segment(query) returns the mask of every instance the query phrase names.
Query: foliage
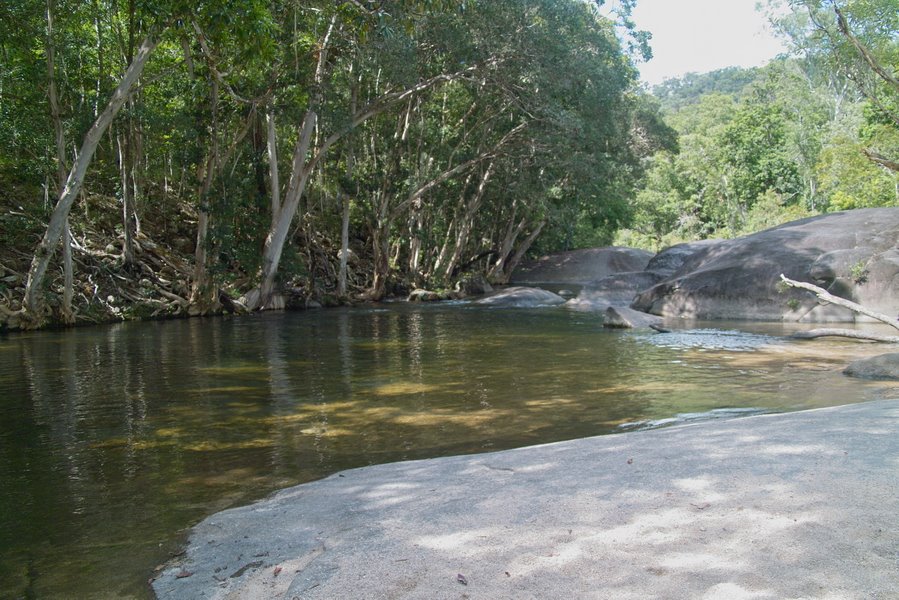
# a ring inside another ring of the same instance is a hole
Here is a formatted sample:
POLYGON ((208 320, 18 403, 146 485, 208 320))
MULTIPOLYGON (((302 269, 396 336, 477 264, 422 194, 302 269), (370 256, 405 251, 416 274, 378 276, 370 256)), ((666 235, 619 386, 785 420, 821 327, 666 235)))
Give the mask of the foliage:
MULTIPOLYGON (((335 288, 343 203, 348 205, 349 244, 355 257, 348 275, 357 291, 389 277, 393 290, 413 282, 447 285, 466 272, 479 271, 501 281, 530 246, 544 251, 605 242, 630 215, 629 203, 651 153, 677 144, 657 105, 636 89, 634 61, 648 56, 648 35, 635 29, 629 17, 633 2, 620 2, 613 21, 601 15, 597 3, 575 0, 501 1, 391 0, 379 3, 278 0, 92 2, 26 0, 0 6, 0 175, 10 204, 23 207, 8 219, 31 219, 28 235, 7 236, 19 254, 29 254, 58 193, 56 148, 47 91, 52 80, 58 89, 61 128, 67 164, 112 93, 145 36, 152 32, 159 40, 142 75, 93 155, 81 196, 69 214, 76 232, 87 235, 82 215, 108 211, 107 200, 119 203, 99 241, 105 253, 116 252, 139 234, 173 235, 165 242, 186 252, 196 238, 195 284, 204 268, 211 286, 241 286, 244 293, 257 284, 265 262, 264 246, 279 212, 273 201, 304 182, 280 263, 279 282, 325 295, 335 288), (305 139, 311 140, 305 152, 292 152, 305 139), (54 18, 53 36, 47 37, 48 15, 54 18), (282 175, 277 189, 273 188, 275 167, 282 175), (56 64, 48 71, 51 50, 56 64)), ((136 262, 120 274, 124 280, 152 268, 140 242, 136 262)), ((191 282, 164 279, 171 296, 187 296, 191 282)), ((61 289, 56 269, 51 269, 50 290, 61 289)))

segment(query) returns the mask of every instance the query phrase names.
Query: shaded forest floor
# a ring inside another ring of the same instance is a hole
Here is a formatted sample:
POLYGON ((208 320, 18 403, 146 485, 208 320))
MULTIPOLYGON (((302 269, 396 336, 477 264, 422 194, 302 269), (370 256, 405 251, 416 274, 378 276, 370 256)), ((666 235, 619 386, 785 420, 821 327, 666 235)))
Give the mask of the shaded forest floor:
MULTIPOLYGON (((70 218, 73 243, 73 271, 74 279, 72 304, 76 325, 135 319, 170 317, 188 314, 189 284, 192 266, 191 257, 193 244, 190 228, 197 218, 181 213, 177 218, 143 219, 134 240, 135 262, 126 265, 123 255, 121 209, 116 199, 91 195, 70 218)), ((16 202, 16 198, 5 197, 0 200, 0 302, 4 308, 4 327, 15 330, 22 323, 19 314, 32 255, 44 231, 49 213, 28 209, 34 203, 16 202)), ((65 325, 61 304, 64 288, 62 253, 60 248, 54 256, 48 276, 45 297, 50 326, 65 325)))
MULTIPOLYGON (((120 204, 115 198, 92 195, 80 200, 70 219, 73 242, 74 280, 72 306, 76 325, 95 324, 127 320, 171 318, 240 311, 241 306, 233 301, 252 287, 252 274, 232 265, 218 266, 219 290, 212 309, 200 311, 190 303, 197 216, 195 210, 185 203, 175 210, 170 202, 166 211, 146 211, 134 239, 134 263, 126 264, 123 251, 124 239, 120 204)), ((34 251, 47 225, 51 202, 35 208, 33 202, 7 195, 0 197, 0 330, 16 330, 25 326, 21 311, 28 271, 34 251)), ((333 285, 328 276, 337 269, 335 251, 334 258, 319 256, 318 277, 293 277, 284 282, 288 308, 303 308, 309 305, 340 303, 330 291, 333 285)), ((49 328, 67 325, 62 308, 64 277, 61 248, 54 255, 44 292, 49 328)), ((351 273, 351 290, 365 283, 351 273)), ((315 240, 328 246, 327 240, 315 240)))

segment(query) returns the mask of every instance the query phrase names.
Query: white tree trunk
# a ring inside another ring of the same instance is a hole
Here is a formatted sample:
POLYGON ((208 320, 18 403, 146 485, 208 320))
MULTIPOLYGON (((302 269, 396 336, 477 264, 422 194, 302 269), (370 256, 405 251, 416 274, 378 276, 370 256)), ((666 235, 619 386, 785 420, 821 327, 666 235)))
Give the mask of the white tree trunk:
POLYGON ((135 57, 123 76, 106 107, 98 117, 86 134, 76 160, 69 173, 68 177, 41 241, 35 250, 27 280, 24 301, 24 309, 34 320, 40 320, 42 305, 40 293, 49 263, 62 237, 69 212, 82 187, 86 173, 99 143, 103 135, 126 100, 132 88, 139 78, 153 50, 158 45, 158 36, 151 34, 144 40, 135 57))
POLYGON ((276 132, 274 109, 271 105, 266 115, 267 133, 267 148, 270 176, 272 220, 273 223, 281 209, 280 192, 280 182, 277 153, 276 132))
POLYGON ((546 220, 540 222, 537 226, 527 237, 522 243, 511 258, 507 263, 503 271, 498 278, 498 282, 503 283, 508 283, 512 273, 517 266, 524 255, 539 235, 546 224, 546 220))
MULTIPOLYGON (((55 70, 55 49, 53 40, 54 6, 53 0, 47 0, 47 57, 48 79, 48 97, 54 130, 56 151, 58 192, 64 188, 67 175, 64 131, 58 99, 55 70)), ((68 218, 66 218, 63 229, 63 253, 64 287, 61 315, 66 324, 74 323, 74 313, 72 305, 74 294, 73 286, 74 282, 71 236, 68 218)))

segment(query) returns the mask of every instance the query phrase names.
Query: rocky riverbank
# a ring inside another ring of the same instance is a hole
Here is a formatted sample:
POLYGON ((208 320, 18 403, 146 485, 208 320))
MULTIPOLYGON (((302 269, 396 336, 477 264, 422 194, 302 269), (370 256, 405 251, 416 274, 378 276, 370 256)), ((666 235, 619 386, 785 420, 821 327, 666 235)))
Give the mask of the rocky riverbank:
POLYGON ((732 240, 709 240, 673 246, 654 256, 637 257, 631 249, 606 249, 604 258, 594 264, 587 259, 595 249, 547 256, 529 265, 512 281, 519 283, 535 281, 534 272, 541 285, 577 282, 583 286, 578 296, 566 305, 579 310, 605 310, 610 306, 623 306, 662 317, 705 320, 756 320, 802 322, 854 322, 860 320, 856 314, 839 306, 821 304, 811 292, 784 288, 779 275, 817 285, 836 295, 889 315, 899 314, 899 250, 895 245, 899 235, 899 208, 873 208, 835 213, 808 218, 732 240), (596 265, 613 267, 598 270, 596 265))

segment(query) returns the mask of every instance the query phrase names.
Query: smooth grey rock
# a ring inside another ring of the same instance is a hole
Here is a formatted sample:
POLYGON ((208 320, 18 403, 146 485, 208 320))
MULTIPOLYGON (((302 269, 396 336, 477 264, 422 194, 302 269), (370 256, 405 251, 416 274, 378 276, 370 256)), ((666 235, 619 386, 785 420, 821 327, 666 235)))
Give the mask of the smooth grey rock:
POLYGON ((543 289, 519 286, 512 286, 499 291, 493 294, 475 301, 475 304, 494 306, 524 308, 564 305, 565 299, 557 294, 543 289))
POLYGON ((814 322, 849 322, 865 320, 847 309, 832 305, 820 305, 810 292, 792 289, 783 291, 779 278, 781 273, 792 279, 812 282, 836 294, 886 314, 896 314, 899 305, 899 251, 895 247, 899 232, 899 208, 872 208, 829 214, 796 221, 742 238, 711 243, 694 251, 673 274, 639 295, 632 305, 635 309, 663 316, 702 319, 745 319, 814 322))
POLYGON ((576 297, 566 302, 566 307, 576 310, 591 311, 603 311, 612 306, 628 307, 639 293, 649 288, 661 279, 660 275, 647 271, 639 272, 628 272, 613 274, 595 283, 584 286, 576 297))
POLYGON ((650 260, 646 267, 646 271, 657 274, 660 279, 672 276, 683 268, 684 264, 700 250, 707 249, 720 243, 724 240, 703 240, 692 242, 677 244, 661 251, 650 260))
POLYGON ((569 441, 495 453, 388 464, 352 470, 282 491, 262 502, 212 515, 193 528, 187 548, 152 583, 160 600, 209 599, 250 600, 364 598, 611 598, 629 600, 649 598, 838 598, 848 600, 895 598, 899 585, 899 531, 894 525, 899 509, 899 401, 889 400, 805 412, 745 417, 569 441))
POLYGON ((619 307, 611 306, 604 312, 604 327, 611 328, 648 328, 653 325, 661 325, 663 321, 661 317, 641 312, 625 307, 619 307))
POLYGON ((407 297, 407 302, 434 302, 442 299, 438 293, 432 291, 420 289, 415 289, 407 297))
POLYGON ((495 290, 483 275, 477 274, 464 277, 457 282, 455 290, 464 296, 474 296, 488 294, 495 290))
POLYGON ((585 284, 598 281, 615 273, 643 271, 653 254, 645 250, 623 247, 602 247, 556 253, 523 263, 512 275, 512 282, 518 284, 551 283, 568 283, 585 284))
POLYGON ((849 376, 862 379, 883 380, 899 380, 899 353, 890 353, 858 360, 851 362, 844 370, 843 373, 849 376))

